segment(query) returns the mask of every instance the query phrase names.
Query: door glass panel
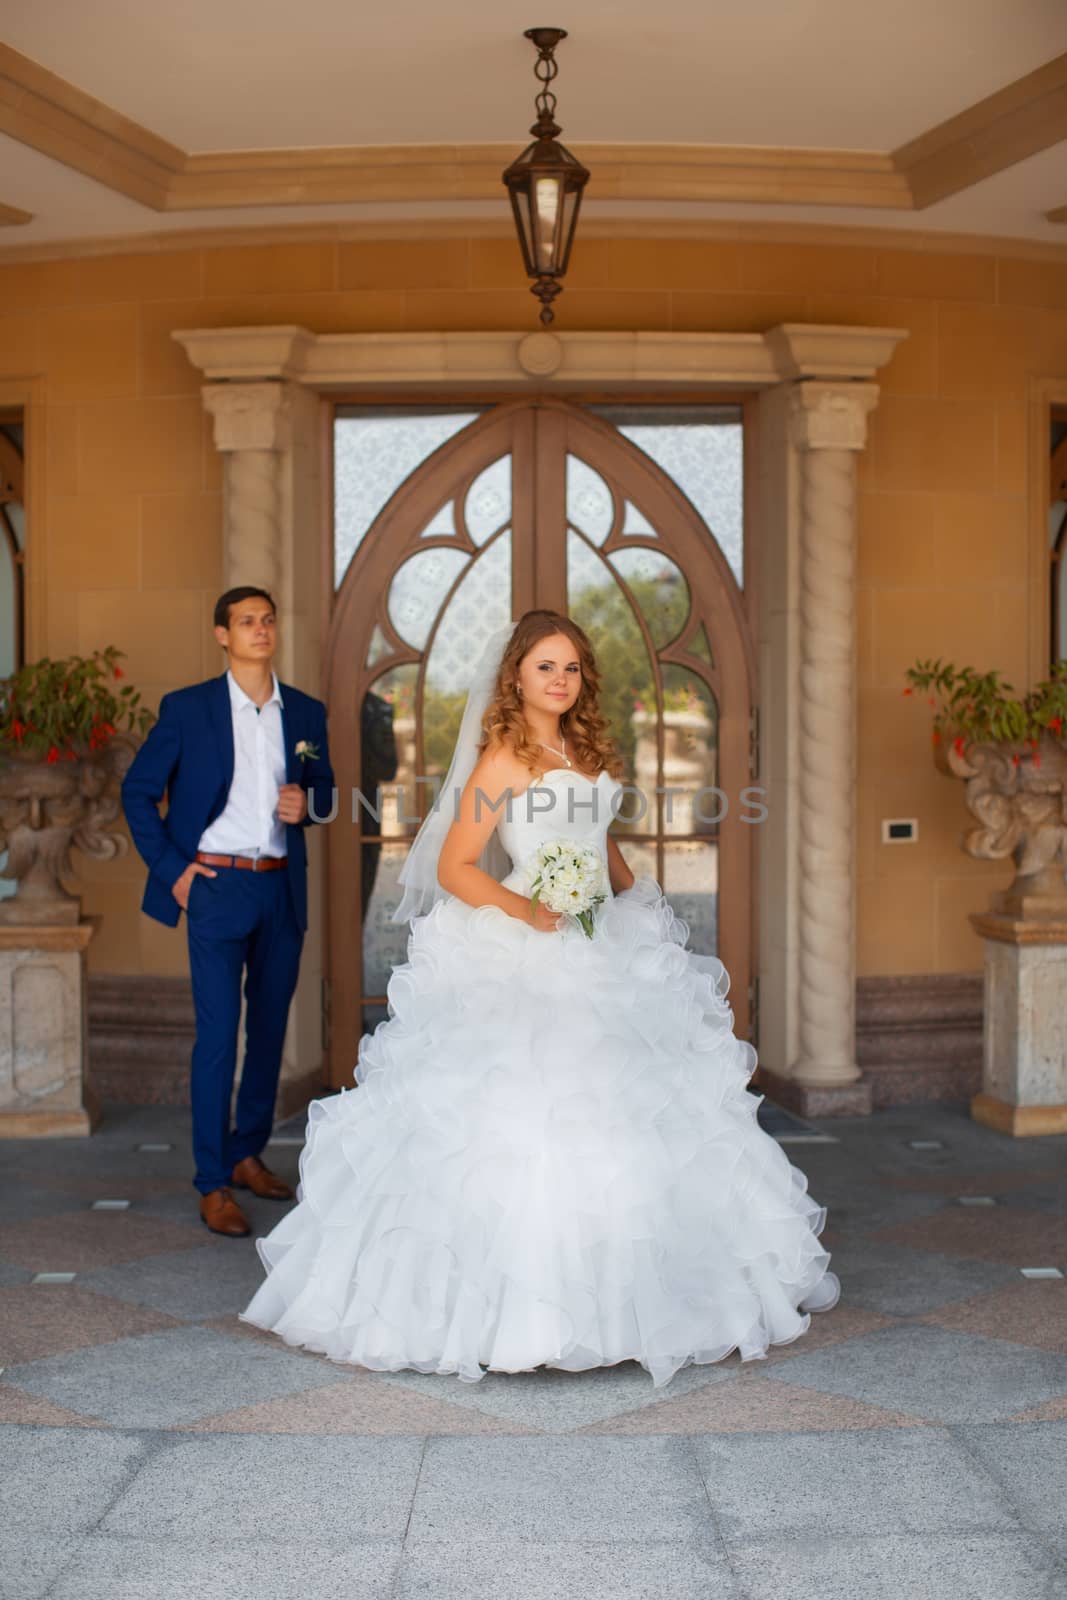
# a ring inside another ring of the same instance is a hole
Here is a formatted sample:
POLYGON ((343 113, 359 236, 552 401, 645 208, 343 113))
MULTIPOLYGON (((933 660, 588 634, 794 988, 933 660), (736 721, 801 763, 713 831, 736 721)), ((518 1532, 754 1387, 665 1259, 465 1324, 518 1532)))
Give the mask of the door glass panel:
POLYGON ((704 661, 710 666, 714 666, 714 659, 705 626, 701 623, 691 636, 686 647, 688 653, 697 658, 704 661))
POLYGON ((742 409, 736 406, 649 406, 627 405, 593 408, 655 462, 687 496, 719 544, 739 585, 743 583, 743 448, 742 409))
MULTIPOLYGON (((414 710, 418 675, 418 665, 411 663, 394 667, 376 679, 364 696, 361 717, 360 740, 360 791, 364 801, 356 800, 355 822, 362 836, 382 836, 403 839, 412 837, 418 824, 404 820, 415 812, 416 734, 414 710)), ((348 813, 338 815, 337 826, 350 825, 348 813)))
POLYGON ((658 534, 642 513, 631 501, 625 501, 622 531, 624 535, 658 539, 658 534))
POLYGON ((470 558, 462 551, 443 548, 433 548, 415 554, 402 565, 394 575, 388 594, 387 607, 391 622, 399 636, 414 648, 421 649, 425 646, 436 616, 451 586, 470 558))
MULTIPOLYGON (((655 749, 656 694, 655 675, 643 635, 628 600, 605 561, 573 530, 567 537, 567 587, 569 615, 588 633, 595 651, 601 679, 600 706, 626 765, 625 782, 640 781, 635 768, 639 745, 647 748, 649 728, 652 734, 651 749, 655 749)), ((654 815, 654 775, 650 789, 649 812, 654 815)))
MULTIPOLYGON (((439 623, 427 661, 422 704, 423 776, 444 777, 457 737, 472 669, 490 635, 511 619, 511 536, 508 532, 495 539, 474 562, 455 591, 439 623)), ((419 807, 427 810, 434 792, 424 785, 419 807)))
POLYGON ((657 650, 668 644, 681 633, 689 612, 689 589, 683 574, 676 564, 661 552, 639 546, 617 551, 608 558, 626 581, 640 609, 657 650))
POLYGON ((401 898, 398 876, 408 848, 406 844, 380 844, 364 843, 361 848, 364 883, 363 940, 363 993, 369 996, 385 995, 392 969, 407 960, 408 925, 392 922, 391 917, 401 898), (371 869, 369 894, 366 885, 369 864, 371 869))
POLYGON ((718 725, 717 704, 706 684, 694 673, 673 663, 663 666, 664 738, 663 785, 683 791, 664 798, 663 827, 665 834, 716 836, 718 816, 722 803, 716 794, 702 792, 714 788, 718 781, 718 725))
POLYGON ((716 955, 718 946, 718 845, 711 843, 688 843, 669 843, 664 846, 664 874, 662 887, 675 913, 689 924, 691 947, 699 954, 716 955))
POLYGON ((566 501, 568 521, 596 545, 603 544, 611 530, 614 519, 614 499, 611 491, 604 479, 576 455, 568 454, 566 460, 566 501))
POLYGON ((466 498, 464 511, 467 530, 474 544, 483 544, 510 521, 512 501, 512 459, 510 454, 499 458, 474 479, 466 498))
POLYGON ((436 511, 427 525, 422 531, 420 537, 455 536, 454 507, 454 502, 450 500, 436 511))
POLYGON ((647 876, 659 881, 659 873, 656 845, 653 839, 644 840, 631 837, 623 831, 623 835, 619 840, 619 846, 625 861, 636 877, 647 876))
POLYGON ((365 664, 369 667, 390 653, 390 647, 379 625, 375 624, 369 644, 365 664))
POLYGON ((334 429, 334 582, 338 585, 372 523, 409 476, 454 435, 478 419, 477 408, 338 408, 334 429))

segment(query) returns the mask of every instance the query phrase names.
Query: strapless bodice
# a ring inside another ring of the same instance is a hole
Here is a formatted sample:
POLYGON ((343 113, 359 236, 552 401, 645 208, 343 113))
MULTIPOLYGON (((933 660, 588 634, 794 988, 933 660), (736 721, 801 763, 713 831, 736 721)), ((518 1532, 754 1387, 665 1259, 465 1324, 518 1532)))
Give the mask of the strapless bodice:
POLYGON ((623 785, 604 770, 594 780, 569 768, 553 768, 512 800, 497 824, 497 833, 512 863, 512 870, 503 881, 505 888, 527 893, 525 867, 533 853, 548 840, 564 839, 595 848, 606 861, 608 828, 613 819, 612 799, 623 785))

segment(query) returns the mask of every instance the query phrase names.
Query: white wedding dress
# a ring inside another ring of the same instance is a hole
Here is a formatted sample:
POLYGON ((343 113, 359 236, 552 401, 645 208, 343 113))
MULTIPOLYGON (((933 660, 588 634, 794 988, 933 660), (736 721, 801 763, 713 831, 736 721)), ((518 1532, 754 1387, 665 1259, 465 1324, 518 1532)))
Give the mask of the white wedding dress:
MULTIPOLYGON (((805 1333, 812 1312, 835 1305, 841 1290, 819 1239, 827 1213, 808 1196, 806 1179, 756 1121, 758 1098, 745 1089, 755 1064, 754 1048, 733 1036, 724 965, 686 950, 687 931, 651 877, 601 904, 593 939, 569 920, 556 932, 540 932, 497 909, 445 898, 412 924, 408 961, 395 969, 387 989, 391 1015, 361 1042, 356 1087, 310 1105, 297 1204, 257 1246, 268 1274, 242 1318, 332 1359, 377 1370, 415 1369, 478 1381, 486 1370, 585 1369, 634 1359, 662 1386, 685 1364, 718 1362, 735 1348, 746 1361, 805 1333)), ((531 817, 521 796, 497 829, 515 869, 503 882, 527 894, 524 864, 546 838, 572 838, 605 851, 614 779, 602 772, 595 782, 564 767, 538 780, 555 807, 531 817)))

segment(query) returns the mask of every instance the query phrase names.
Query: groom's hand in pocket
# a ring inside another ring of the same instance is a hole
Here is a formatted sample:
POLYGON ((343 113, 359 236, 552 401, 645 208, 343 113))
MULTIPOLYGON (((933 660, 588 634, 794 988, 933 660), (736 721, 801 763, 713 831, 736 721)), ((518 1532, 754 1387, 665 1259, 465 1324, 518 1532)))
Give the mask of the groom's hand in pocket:
POLYGON ((279 788, 277 812, 279 820, 286 824, 299 825, 307 815, 308 806, 306 791, 297 783, 288 783, 279 788))
POLYGON ((217 876, 216 870, 196 862, 191 862, 172 887, 172 893, 182 910, 187 911, 190 891, 194 877, 198 875, 204 875, 212 878, 217 876))

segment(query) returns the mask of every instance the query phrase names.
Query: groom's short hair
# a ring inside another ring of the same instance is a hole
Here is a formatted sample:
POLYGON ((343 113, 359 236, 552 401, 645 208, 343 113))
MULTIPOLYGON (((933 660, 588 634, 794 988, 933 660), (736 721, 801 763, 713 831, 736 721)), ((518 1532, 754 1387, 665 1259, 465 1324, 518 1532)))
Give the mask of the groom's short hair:
POLYGON ((263 598, 268 601, 272 609, 276 612, 276 605, 272 595, 264 589, 254 586, 239 586, 231 589, 222 594, 216 602, 214 610, 214 626, 228 629, 230 625, 230 607, 243 601, 255 597, 263 598))

